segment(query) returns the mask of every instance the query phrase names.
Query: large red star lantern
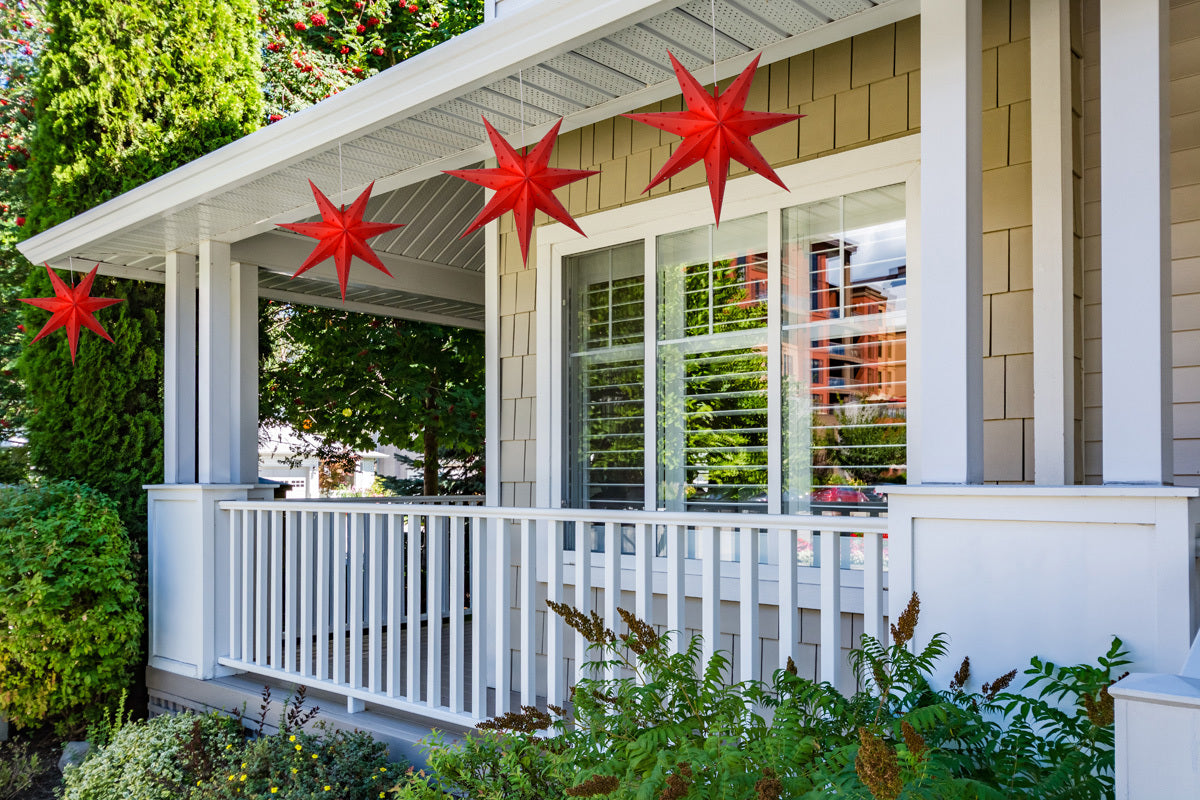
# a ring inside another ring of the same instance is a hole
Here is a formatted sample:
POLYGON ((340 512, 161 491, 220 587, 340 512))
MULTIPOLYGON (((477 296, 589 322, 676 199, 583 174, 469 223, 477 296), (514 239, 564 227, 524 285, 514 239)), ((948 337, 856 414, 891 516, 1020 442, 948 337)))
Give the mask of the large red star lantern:
POLYGON ((528 248, 536 210, 540 210, 582 235, 583 232, 552 192, 556 189, 595 174, 598 171, 551 168, 547 166, 562 119, 557 122, 531 151, 519 153, 483 118, 484 123, 496 155, 498 168, 450 170, 446 173, 494 190, 495 194, 463 234, 468 235, 509 210, 513 212, 523 261, 527 264, 528 248))
POLYGON ((342 300, 344 301, 352 257, 356 256, 390 277, 390 273, 365 240, 403 226, 399 224, 364 222, 363 217, 373 186, 373 181, 348 209, 344 204, 339 209, 309 180, 322 218, 321 222, 279 224, 280 227, 320 240, 310 255, 292 277, 297 277, 312 267, 331 257, 334 259, 342 300))
POLYGON ((94 317, 95 311, 124 301, 111 298, 94 298, 89 295, 98 269, 98 263, 75 287, 67 286, 47 264, 46 268, 55 292, 55 297, 20 299, 25 303, 52 312, 52 316, 33 340, 37 341, 60 327, 66 328, 73 365, 76 357, 80 328, 85 327, 111 342, 112 338, 94 317))
POLYGON ((683 137, 683 141, 646 188, 643 193, 703 159, 717 224, 719 220, 730 159, 735 160, 785 189, 785 185, 750 140, 751 136, 798 119, 804 115, 749 111, 744 108, 752 80, 759 61, 758 55, 723 93, 715 86, 712 95, 668 52, 687 107, 687 111, 633 114, 623 116, 683 137))

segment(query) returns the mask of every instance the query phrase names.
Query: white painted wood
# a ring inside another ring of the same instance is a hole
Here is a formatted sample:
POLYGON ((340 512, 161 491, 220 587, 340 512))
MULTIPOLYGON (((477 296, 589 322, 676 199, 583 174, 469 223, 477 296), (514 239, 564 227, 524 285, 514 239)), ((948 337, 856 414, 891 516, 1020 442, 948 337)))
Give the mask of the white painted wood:
POLYGON ((489 378, 485 382, 485 463, 494 466, 485 473, 486 504, 491 507, 500 505, 500 477, 498 467, 500 463, 500 391, 500 347, 499 324, 500 317, 499 294, 499 259, 500 247, 498 222, 493 221, 484 226, 485 256, 485 376, 489 378))
POLYGON ((270 511, 257 511, 256 516, 255 532, 256 540, 255 626, 255 662, 264 666, 269 664, 268 648, 269 644, 270 596, 268 577, 270 568, 269 525, 270 511))
POLYGON ((783 454, 782 449, 783 413, 782 364, 782 216, 780 208, 769 208, 767 212, 767 428, 773 434, 768 437, 767 450, 767 511, 771 514, 782 513, 783 480, 782 475, 783 454))
POLYGON ((739 618, 738 658, 739 681, 759 680, 761 663, 760 643, 759 604, 760 600, 759 583, 759 530, 744 527, 737 529, 740 545, 739 618))
POLYGON ((233 384, 230 366, 233 344, 232 336, 233 324, 232 272, 228 244, 206 240, 200 244, 198 289, 199 305, 197 434, 198 464, 198 479, 200 483, 233 483, 233 475, 230 430, 235 424, 231 402, 233 384))
MULTIPOLYGON (((604 623, 610 629, 616 631, 620 627, 618 611, 621 589, 621 550, 619 530, 615 523, 607 522, 604 526, 604 623)), ((611 680, 618 676, 616 665, 610 665, 605 671, 605 677, 611 680)))
POLYGON ((404 616, 404 515, 388 514, 387 519, 388 553, 387 620, 387 693, 390 698, 399 697, 401 693, 402 655, 402 627, 404 616))
POLYGON ((1100 124, 1101 229, 1101 292, 1109 313, 1102 313, 1102 470, 1105 483, 1173 483, 1172 444, 1172 366, 1170 332, 1170 254, 1167 0, 1100 0, 1100 101, 1103 109, 1100 124))
POLYGON ((431 705, 441 705, 441 666, 443 578, 443 548, 448 532, 448 519, 440 515, 430 514, 427 520, 426 575, 426 623, 427 637, 426 660, 426 704, 431 705))
POLYGON ((313 674, 314 601, 314 566, 313 515, 307 511, 299 513, 300 523, 300 579, 299 584, 300 600, 299 641, 300 651, 300 676, 308 676, 313 674))
MULTIPOLYGON (((583 615, 588 616, 594 608, 592 592, 592 568, 591 523, 583 520, 573 520, 575 533, 575 606, 583 615)), ((582 634, 576 633, 576 684, 580 679, 597 677, 584 667, 593 658, 588 652, 589 645, 582 634)))
POLYGON ((270 543, 269 547, 270 569, 270 621, 268 631, 269 639, 270 665, 275 668, 283 668, 282 651, 284 629, 283 524, 283 511, 271 511, 268 518, 270 543))
POLYGON ((332 613, 333 661, 332 680, 338 684, 345 684, 347 680, 346 667, 347 651, 346 638, 348 634, 347 627, 347 590, 348 554, 347 547, 349 532, 349 513, 335 513, 331 522, 332 542, 331 568, 333 575, 332 587, 333 595, 332 613))
POLYGON ((841 533, 823 530, 820 535, 820 632, 819 680, 832 684, 835 688, 842 689, 839 667, 842 661, 841 620, 841 590, 840 545, 841 533))
POLYGON ((934 310, 921 320, 924 327, 920 352, 908 352, 918 368, 909 370, 909 382, 920 382, 924 402, 912 410, 921 417, 921 481, 929 483, 978 483, 983 480, 982 425, 982 340, 981 13, 981 0, 921 0, 921 198, 922 214, 920 303, 923 308, 934 310))
POLYGON ((283 545, 284 575, 283 579, 284 603, 283 636, 283 668, 292 672, 298 672, 297 658, 298 620, 300 600, 299 589, 299 512, 286 512, 281 516, 285 526, 283 533, 283 545))
MULTIPOLYGON (((873 638, 881 643, 885 643, 885 636, 883 596, 883 540, 881 535, 873 532, 865 532, 863 536, 864 559, 863 590, 863 608, 864 624, 863 633, 873 638)), ((858 641, 852 644, 857 647, 858 641)))
POLYGON ((521 519, 519 527, 520 542, 519 589, 520 593, 519 602, 521 624, 520 639, 521 644, 520 661, 521 666, 520 687, 521 705, 526 706, 536 705, 537 677, 536 673, 537 657, 536 624, 537 616, 535 604, 537 585, 537 543, 533 520, 521 519))
POLYGON ((242 567, 241 576, 242 587, 241 592, 241 658, 246 661, 254 660, 254 634, 255 606, 254 595, 255 589, 254 570, 256 526, 252 523, 258 517, 254 511, 239 511, 241 522, 242 567))
POLYGON ((406 625, 406 660, 407 698, 409 702, 416 703, 420 702, 421 650, 420 638, 421 620, 420 603, 422 532, 422 525, 425 520, 424 516, 410 513, 407 517, 406 532, 406 560, 407 566, 405 575, 406 601, 405 617, 406 625))
MULTIPOLYGON (((566 700, 564 661, 564 635, 563 623, 559 615, 547 607, 546 616, 547 690, 547 704, 563 706, 566 700)), ((540 539, 544 537, 547 556, 547 601, 561 603, 565 601, 564 582, 563 525, 559 521, 537 520, 540 539)))
POLYGON ((779 668, 787 668, 789 659, 797 658, 800 629, 799 610, 797 600, 797 534, 795 528, 779 528, 776 532, 778 551, 778 576, 777 581, 779 628, 778 638, 779 668))
POLYGON ((671 634, 671 647, 674 653, 681 653, 686 647, 685 622, 685 606, 686 602, 684 561, 686 545, 686 529, 678 525, 668 525, 666 529, 667 541, 667 590, 666 595, 667 607, 666 630, 671 634))
MULTIPOLYGON (((644 363, 643 372, 644 386, 643 430, 644 506, 648 511, 658 509, 658 452, 657 441, 658 431, 657 408, 659 365, 657 353, 658 335, 645 335, 644 340, 644 363)), ((653 241, 648 238, 643 243, 644 271, 645 279, 643 285, 644 296, 643 315, 647 330, 653 330, 653 322, 658 318, 658 301, 657 246, 652 246, 653 241)), ((560 396, 564 394, 563 385, 555 388, 560 396)), ((554 307, 559 308, 562 303, 553 303, 554 307)), ((561 430, 562 424, 559 420, 558 425, 561 430)))
POLYGON ((721 648, 718 640, 720 631, 720 528, 714 524, 697 528, 700 547, 701 567, 701 634, 703 638, 703 661, 706 666, 714 653, 721 648))
POLYGON ((364 559, 363 514, 348 514, 348 520, 350 532, 348 550, 348 585, 349 599, 348 608, 350 636, 349 641, 349 683, 353 688, 363 688, 363 662, 362 657, 364 641, 363 631, 364 609, 364 559))
POLYGON ((470 579, 472 628, 471 632, 472 658, 471 717, 477 720, 487 717, 486 701, 487 683, 484 631, 490 618, 490 614, 486 596, 486 543, 487 521, 479 517, 472 517, 470 523, 470 554, 471 562, 470 579))
POLYGON ((187 484, 196 481, 196 333, 197 289, 196 256, 187 253, 171 252, 167 254, 164 332, 164 482, 187 484))
POLYGON ((318 679, 329 679, 329 637, 334 628, 330 614, 333 564, 337 563, 331 558, 331 544, 335 533, 331 529, 333 515, 317 510, 316 517, 317 524, 316 543, 316 574, 315 578, 316 596, 315 618, 316 646, 314 675, 318 679))
POLYGON ((465 524, 463 516, 455 516, 450 519, 449 580, 449 653, 450 657, 449 674, 449 705, 451 710, 460 713, 464 711, 465 650, 464 625, 466 562, 465 553, 465 524))
POLYGON ((1030 73, 1037 78, 1031 81, 1032 203, 1033 215, 1034 481, 1042 485, 1074 484, 1075 441, 1074 361, 1074 214, 1070 7, 1068 0, 1045 0, 1030 5, 1030 73))
POLYGON ((649 622, 653 620, 653 567, 655 551, 656 526, 649 523, 635 525, 635 601, 634 614, 641 620, 649 622))
POLYGON ((242 536, 242 522, 245 512, 232 512, 230 516, 229 549, 229 567, 231 578, 229 582, 229 614, 227 655, 232 658, 241 659, 241 628, 242 610, 240 606, 240 599, 244 578, 241 560, 242 536))
POLYGON ((384 619, 384 547, 383 516, 379 514, 364 515, 369 528, 368 533, 369 548, 367 557, 368 573, 368 687, 372 693, 381 693, 383 684, 382 642, 384 619))
POLYGON ((257 270, 253 266, 231 263, 230 268, 230 316, 231 324, 229 361, 224 366, 230 377, 229 419, 217 419, 213 425, 228 425, 231 481, 235 483, 256 483, 258 479, 258 313, 257 270))
POLYGON ((497 556, 494 566, 494 587, 491 597, 494 607, 493 627, 495 646, 494 654, 495 686, 495 714, 499 716, 511 710, 510 692, 511 688, 511 645, 512 641, 511 620, 512 585, 511 568, 512 546, 511 521, 505 517, 495 520, 493 534, 497 544, 497 556))

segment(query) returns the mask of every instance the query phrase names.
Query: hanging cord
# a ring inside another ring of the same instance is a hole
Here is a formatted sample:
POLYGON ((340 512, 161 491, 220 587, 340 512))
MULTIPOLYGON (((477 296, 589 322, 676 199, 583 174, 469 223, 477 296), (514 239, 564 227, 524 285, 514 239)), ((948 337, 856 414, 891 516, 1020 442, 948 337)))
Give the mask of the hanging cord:
POLYGON ((342 153, 342 144, 339 140, 338 146, 339 166, 339 202, 342 210, 345 211, 344 182, 344 171, 342 153))
POLYGON ((711 23, 712 33, 713 76, 714 90, 715 95, 717 88, 717 39, 715 9, 715 0, 710 0, 711 23))
POLYGON ((521 123, 521 146, 523 154, 526 146, 525 133, 524 95, 523 78, 523 70, 518 70, 519 90, 520 119, 521 123))

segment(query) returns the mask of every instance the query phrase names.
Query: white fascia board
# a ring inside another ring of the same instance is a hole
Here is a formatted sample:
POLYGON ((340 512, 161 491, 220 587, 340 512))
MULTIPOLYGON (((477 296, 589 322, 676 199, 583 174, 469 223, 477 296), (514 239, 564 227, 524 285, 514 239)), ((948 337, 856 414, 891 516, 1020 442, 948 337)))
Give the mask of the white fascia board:
POLYGON ((329 308, 344 311, 404 319, 475 330, 483 330, 485 326, 484 320, 474 320, 448 315, 349 300, 343 301, 338 298, 328 298, 276 289, 268 289, 259 287, 259 298, 300 305, 329 308))
POLYGON ((261 129, 29 239, 19 245, 21 252, 34 263, 56 259, 149 219, 194 204, 320 152, 339 141, 347 141, 539 63, 674 7, 678 0, 625 0, 603 3, 582 3, 569 0, 545 0, 527 11, 487 23, 408 60, 292 116, 261 129))
MULTIPOLYGON (((484 279, 482 274, 474 271, 377 251, 379 258, 393 275, 392 279, 378 271, 359 264, 353 272, 354 284, 390 290, 402 290, 413 294, 472 303, 484 306, 484 279)), ((279 232, 267 234, 239 242, 232 246, 232 259, 237 262, 251 264, 279 273, 292 274, 313 250, 315 242, 308 238, 279 232)), ((333 260, 326 260, 305 273, 305 277, 332 282, 337 280, 333 260)))

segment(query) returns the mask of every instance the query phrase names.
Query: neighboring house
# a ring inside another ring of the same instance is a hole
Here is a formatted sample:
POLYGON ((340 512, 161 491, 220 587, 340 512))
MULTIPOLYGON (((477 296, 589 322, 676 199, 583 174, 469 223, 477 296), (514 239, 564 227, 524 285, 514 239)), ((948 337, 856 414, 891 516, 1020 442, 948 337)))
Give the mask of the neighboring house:
MULTIPOLYGON (((519 703, 562 702, 583 655, 581 643, 543 610, 547 596, 614 617, 617 604, 732 653, 735 678, 764 676, 792 656, 805 673, 846 687, 852 680, 844 655, 863 632, 886 637, 885 619, 920 592, 923 636, 948 631, 954 660, 969 653, 976 676, 995 676, 1037 654, 1061 663, 1092 659, 1119 633, 1141 671, 1173 675, 1184 665, 1197 625, 1195 533, 1200 421, 1200 1, 1132 0, 629 0, 605 3, 502 0, 479 28, 22 243, 29 259, 61 268, 100 260, 102 272, 167 283, 166 486, 151 488, 150 693, 159 705, 230 705, 263 681, 305 683, 347 713, 333 718, 402 742, 434 726, 455 728, 519 703), (259 296, 485 329, 487 333, 487 507, 269 501, 257 487, 256 303, 259 296), (679 140, 619 114, 682 108, 667 49, 703 79, 729 79, 762 53, 748 107, 806 115, 754 138, 791 192, 734 166, 717 228, 701 166, 642 192, 679 140), (563 117, 552 166, 600 170, 558 192, 588 238, 540 215, 527 266, 509 215, 464 239, 459 236, 486 201, 482 189, 440 173, 490 159, 481 113, 517 144, 534 142, 563 117), (344 202, 375 181, 367 218, 406 225, 372 241, 394 278, 356 262, 343 305, 329 263, 290 280, 312 241, 274 228, 315 214, 308 179, 344 202)), ((1120 784, 1130 797, 1175 797, 1196 774, 1195 682, 1133 678, 1119 686, 1120 784)))
MULTIPOLYGON (((277 428, 260 432, 258 470, 259 477, 289 485, 287 499, 303 499, 320 497, 320 464, 315 456, 307 455, 300 437, 292 430, 277 428)), ((362 494, 372 491, 377 476, 409 478, 410 468, 394 457, 401 451, 386 445, 369 451, 355 451, 355 469, 341 490, 362 494)))

